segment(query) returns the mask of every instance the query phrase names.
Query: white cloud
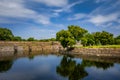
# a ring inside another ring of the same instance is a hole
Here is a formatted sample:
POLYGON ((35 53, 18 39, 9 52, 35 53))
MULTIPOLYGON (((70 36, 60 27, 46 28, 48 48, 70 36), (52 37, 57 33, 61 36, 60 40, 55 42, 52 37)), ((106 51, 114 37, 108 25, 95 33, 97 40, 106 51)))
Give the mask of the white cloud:
POLYGON ((97 3, 108 1, 106 0, 95 0, 96 4, 97 3))
POLYGON ((51 22, 50 21, 50 17, 46 15, 37 13, 37 12, 32 10, 25 7, 25 1, 21 0, 16 1, 18 0, 10 0, 12 1, 8 0, 1 0, 0 3, 0 17, 9 18, 24 19, 30 19, 38 23, 43 24, 50 24, 51 22))
POLYGON ((97 26, 99 26, 104 28, 108 28, 108 27, 112 29, 113 27, 114 29, 119 28, 120 30, 120 28, 116 26, 120 26, 119 22, 120 18, 119 20, 120 16, 120 7, 118 7, 120 3, 120 0, 115 0, 117 1, 111 0, 110 1, 104 0, 96 0, 97 2, 101 2, 105 1, 105 3, 104 3, 99 7, 92 11, 89 15, 89 19, 87 21, 91 22, 92 23, 97 26))
MULTIPOLYGON (((16 22, 14 23, 18 22, 14 20, 15 21, 4 18, 0 18, 0 23, 4 23, 4 24, 9 23, 13 23, 16 22)), ((0 25, 0 27, 1 27, 1 26, 0 25)))
POLYGON ((53 13, 53 17, 55 17, 59 16, 59 13, 55 13, 57 12, 53 13))
POLYGON ((69 17, 68 20, 77 20, 82 19, 88 16, 87 15, 87 14, 82 13, 78 13, 78 14, 73 15, 73 17, 69 17))
POLYGON ((14 0, 10 1, 6 0, 2 0, 1 2, 0 0, 0 16, 5 17, 24 17, 24 18, 34 14, 35 16, 35 12, 31 10, 24 7, 23 2, 24 1, 16 1, 14 0))
POLYGON ((48 16, 40 15, 36 17, 35 20, 37 23, 41 23, 45 25, 50 24, 51 24, 50 19, 48 16))
POLYGON ((33 0, 35 1, 46 4, 48 6, 49 6, 62 7, 68 4, 68 0, 33 0))
POLYGON ((53 11, 57 13, 62 12, 69 12, 71 10, 69 9, 76 5, 82 3, 84 1, 78 1, 76 2, 75 2, 71 4, 69 4, 60 9, 55 10, 53 11))
MULTIPOLYGON (((120 25, 114 25, 110 26, 107 26, 113 30, 116 30, 120 31, 120 25)), ((116 32, 117 32, 118 31, 116 31, 116 32)))
POLYGON ((59 28, 65 28, 66 26, 62 24, 51 24, 51 26, 59 28))
MULTIPOLYGON (((95 25, 96 26, 103 27, 104 28, 109 27, 113 27, 113 25, 115 29, 115 25, 117 29, 118 28, 117 25, 119 26, 120 24, 120 9, 119 11, 120 7, 118 7, 120 3, 120 0, 112 1, 113 0, 107 1, 99 7, 94 10, 90 13, 88 14, 84 14, 80 13, 76 14, 71 17, 68 18, 68 20, 78 20, 87 24, 87 23, 91 23, 95 25)), ((96 1, 101 2, 100 0, 94 0, 96 1)), ((101 0, 103 1, 105 0, 101 0)))
POLYGON ((98 15, 90 17, 91 18, 87 21, 91 22, 96 25, 100 25, 111 22, 116 21, 117 21, 117 20, 119 16, 119 14, 115 13, 111 13, 113 14, 105 15, 98 15))
POLYGON ((107 0, 106 1, 106 3, 104 3, 100 6, 98 7, 89 14, 92 15, 97 15, 95 14, 108 15, 109 13, 113 13, 114 10, 114 14, 116 12, 120 12, 120 7, 118 7, 120 4, 120 0, 117 0, 113 1, 115 0, 111 0, 107 1, 107 0))
MULTIPOLYGON (((1 21, 4 23, 11 22, 11 20, 6 18, 10 18, 11 18, 19 20, 23 19, 23 20, 27 19, 25 20, 31 20, 38 23, 45 25, 52 24, 52 22, 50 20, 51 17, 54 17, 59 16, 59 12, 66 11, 70 11, 70 8, 76 5, 77 4, 81 3, 83 1, 78 1, 71 4, 68 4, 68 0, 61 0, 55 1, 57 0, 50 0, 52 1, 48 0, 35 0, 38 2, 43 3, 49 6, 64 7, 61 9, 53 11, 55 12, 51 15, 46 14, 42 13, 39 13, 33 10, 26 7, 26 3, 25 0, 10 0, 12 1, 8 0, 1 0, 0 3, 0 17, 5 18, 5 19, 2 20, 8 19, 7 20, 6 22, 1 21)), ((12 22, 18 22, 14 20, 13 20, 12 22)))

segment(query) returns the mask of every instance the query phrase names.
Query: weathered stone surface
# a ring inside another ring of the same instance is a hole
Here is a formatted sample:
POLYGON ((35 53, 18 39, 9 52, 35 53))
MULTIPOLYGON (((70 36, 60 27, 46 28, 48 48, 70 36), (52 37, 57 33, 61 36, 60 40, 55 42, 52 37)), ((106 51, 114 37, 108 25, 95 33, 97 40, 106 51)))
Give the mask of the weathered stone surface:
MULTIPOLYGON (((0 56, 4 55, 3 54, 3 52, 9 51, 10 51, 14 52, 16 48, 17 50, 17 52, 22 52, 21 54, 25 51, 29 52, 33 51, 46 52, 52 52, 50 53, 54 52, 52 53, 57 52, 61 52, 62 54, 62 50, 64 52, 62 47, 59 42, 14 42, 8 41, 10 42, 6 41, 8 42, 2 41, 0 41, 0 53, 1 51, 0 56)), ((69 53, 73 54, 86 55, 104 56, 114 56, 118 57, 119 56, 120 58, 120 48, 76 48, 69 53)))
POLYGON ((0 43, 0 52, 13 51, 46 51, 44 50, 50 51, 54 51, 58 52, 60 50, 58 49, 63 49, 59 42, 14 42, 6 41, 8 42, 2 41, 0 43))
POLYGON ((119 56, 120 58, 120 48, 75 48, 72 52, 71 50, 71 54, 76 54, 89 55, 102 56, 119 56))
POLYGON ((0 46, 0 50, 1 52, 6 51, 14 51, 14 47, 12 46, 0 46))

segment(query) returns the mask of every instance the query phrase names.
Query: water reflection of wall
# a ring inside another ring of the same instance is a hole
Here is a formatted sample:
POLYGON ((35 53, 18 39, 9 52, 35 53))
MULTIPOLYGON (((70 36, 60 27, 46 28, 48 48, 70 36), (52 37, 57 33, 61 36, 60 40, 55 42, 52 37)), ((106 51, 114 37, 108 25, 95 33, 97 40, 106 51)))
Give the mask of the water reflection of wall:
POLYGON ((33 51, 31 52, 27 51, 23 51, 15 52, 11 51, 7 52, 9 51, 5 52, 0 52, 0 61, 7 60, 15 59, 23 57, 29 57, 29 59, 33 59, 35 57, 33 56, 41 55, 45 55, 43 56, 53 54, 57 55, 61 55, 57 52, 51 51, 44 50, 46 51, 42 50, 44 51, 33 51))
POLYGON ((115 56, 117 57, 111 56, 102 56, 88 55, 84 55, 76 54, 78 55, 74 54, 68 54, 70 55, 77 58, 81 58, 85 60, 93 61, 102 62, 115 63, 120 63, 120 57, 118 56, 119 57, 115 56))
POLYGON ((64 77, 68 77, 69 80, 79 80, 83 79, 83 78, 88 76, 89 75, 85 69, 87 67, 92 67, 93 66, 97 68, 103 68, 101 69, 105 70, 109 68, 114 66, 114 64, 113 63, 101 62, 92 61, 86 60, 82 60, 82 62, 80 63, 75 63, 77 62, 73 59, 67 56, 64 56, 61 61, 60 63, 56 68, 56 72, 60 75, 64 77))

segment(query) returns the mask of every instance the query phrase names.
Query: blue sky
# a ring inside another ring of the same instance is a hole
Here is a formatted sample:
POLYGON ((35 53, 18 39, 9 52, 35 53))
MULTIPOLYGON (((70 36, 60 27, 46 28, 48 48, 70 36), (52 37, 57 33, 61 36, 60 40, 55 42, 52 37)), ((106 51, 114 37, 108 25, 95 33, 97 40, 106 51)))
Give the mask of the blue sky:
POLYGON ((62 29, 67 29, 67 26, 70 25, 78 25, 86 29, 90 32, 102 31, 103 30, 113 33, 115 36, 120 35, 120 0, 0 0, 0 27, 10 28, 15 36, 20 36, 23 38, 33 37, 37 39, 39 39, 55 37, 57 31, 61 30, 62 29))

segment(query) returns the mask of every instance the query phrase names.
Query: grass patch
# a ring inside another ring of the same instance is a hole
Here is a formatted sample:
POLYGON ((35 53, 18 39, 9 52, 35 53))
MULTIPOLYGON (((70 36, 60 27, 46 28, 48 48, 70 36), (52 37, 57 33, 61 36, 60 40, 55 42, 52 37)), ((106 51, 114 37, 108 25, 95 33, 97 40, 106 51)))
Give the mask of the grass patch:
POLYGON ((101 45, 97 46, 84 46, 86 47, 80 46, 74 46, 77 48, 120 48, 120 45, 101 45))

